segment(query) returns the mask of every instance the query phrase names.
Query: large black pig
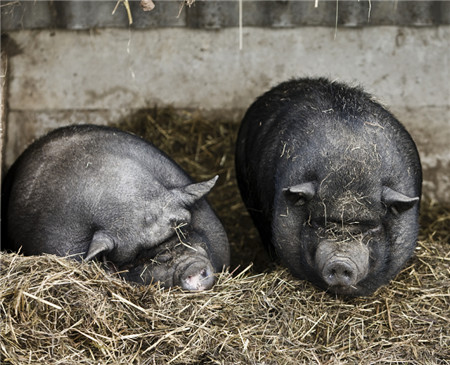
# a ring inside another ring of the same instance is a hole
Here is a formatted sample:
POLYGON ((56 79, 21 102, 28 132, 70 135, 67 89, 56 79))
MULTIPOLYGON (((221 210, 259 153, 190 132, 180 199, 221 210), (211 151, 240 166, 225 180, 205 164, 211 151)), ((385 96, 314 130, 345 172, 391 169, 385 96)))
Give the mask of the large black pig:
POLYGON ((242 122, 237 141, 236 154, 237 178, 243 199, 267 248, 297 277, 308 280, 332 292, 352 296, 368 295, 395 276, 411 256, 417 242, 419 207, 422 180, 420 160, 413 140, 401 124, 372 97, 360 89, 321 78, 303 78, 282 83, 257 99, 249 108, 242 122))
POLYGON ((107 263, 107 267, 122 272, 126 279, 143 283, 159 281, 165 286, 178 285, 187 290, 209 289, 214 284, 214 273, 229 264, 229 244, 222 225, 204 198, 214 185, 218 177, 205 182, 194 183, 178 165, 153 145, 134 135, 112 128, 87 125, 57 129, 33 143, 18 159, 8 172, 3 188, 2 223, 9 247, 29 255, 47 253, 87 260, 97 258, 107 263))

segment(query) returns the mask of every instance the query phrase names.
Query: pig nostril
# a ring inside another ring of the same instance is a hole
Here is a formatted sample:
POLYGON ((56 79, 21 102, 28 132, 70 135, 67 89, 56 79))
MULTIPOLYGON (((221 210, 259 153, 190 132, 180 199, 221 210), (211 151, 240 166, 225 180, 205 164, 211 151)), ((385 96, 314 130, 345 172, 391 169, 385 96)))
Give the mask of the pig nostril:
POLYGON ((193 291, 198 291, 210 289, 213 285, 215 280, 213 268, 209 265, 195 263, 186 268, 184 274, 180 278, 181 283, 181 287, 186 290, 193 291))
POLYGON ((328 285, 333 286, 346 286, 353 285, 356 281, 356 273, 352 269, 347 263, 339 262, 335 262, 326 266, 322 272, 324 280, 326 281, 328 285))

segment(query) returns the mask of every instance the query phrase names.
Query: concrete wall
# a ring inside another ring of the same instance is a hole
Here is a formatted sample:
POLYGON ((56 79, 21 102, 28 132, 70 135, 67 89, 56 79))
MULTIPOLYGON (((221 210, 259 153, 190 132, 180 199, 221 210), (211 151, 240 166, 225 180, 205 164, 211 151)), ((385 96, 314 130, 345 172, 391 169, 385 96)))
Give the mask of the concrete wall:
POLYGON ((239 29, 199 30, 183 28, 164 28, 140 30, 118 29, 99 29, 87 31, 47 30, 29 30, 11 31, 1 45, 8 52, 10 76, 8 100, 9 109, 7 129, 6 164, 10 165, 30 141, 57 126, 80 122, 105 123, 116 122, 134 110, 159 105, 171 105, 177 108, 198 108, 207 111, 218 111, 237 119, 257 96, 279 82, 297 76, 323 76, 361 84, 388 106, 410 131, 418 144, 424 169, 424 192, 427 197, 450 203, 450 121, 449 52, 450 26, 443 25, 426 27, 385 26, 357 28, 309 27, 275 29, 243 27, 243 49, 239 51, 239 29))

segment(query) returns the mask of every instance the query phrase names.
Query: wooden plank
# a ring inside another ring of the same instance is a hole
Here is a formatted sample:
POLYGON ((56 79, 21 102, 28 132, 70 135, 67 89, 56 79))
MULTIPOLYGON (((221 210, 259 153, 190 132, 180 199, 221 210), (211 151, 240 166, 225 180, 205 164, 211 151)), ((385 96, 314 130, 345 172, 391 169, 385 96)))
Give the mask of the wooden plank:
POLYGON ((8 77, 7 70, 8 72, 7 65, 7 57, 6 52, 2 51, 1 54, 0 79, 0 159, 1 165, 0 177, 2 177, 3 167, 3 161, 5 142, 6 115, 7 115, 6 109, 7 83, 7 75, 8 77))

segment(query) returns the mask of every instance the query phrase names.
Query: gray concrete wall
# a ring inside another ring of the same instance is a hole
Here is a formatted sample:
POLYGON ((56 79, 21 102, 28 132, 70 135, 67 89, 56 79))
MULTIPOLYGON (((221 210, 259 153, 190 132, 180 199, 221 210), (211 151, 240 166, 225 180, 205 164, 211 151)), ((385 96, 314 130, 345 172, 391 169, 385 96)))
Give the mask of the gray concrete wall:
POLYGON ((116 122, 134 110, 159 105, 170 105, 179 108, 196 108, 208 111, 218 111, 238 119, 254 98, 279 82, 297 76, 323 76, 364 85, 365 89, 378 97, 403 122, 418 144, 424 168, 424 192, 427 197, 450 203, 450 119, 449 54, 450 26, 443 25, 428 27, 409 27, 387 26, 356 28, 310 27, 275 29, 243 27, 243 49, 239 51, 239 28, 229 28, 211 31, 182 28, 165 28, 141 30, 107 29, 84 31, 44 30, 26 30, 9 32, 7 40, 2 45, 9 53, 10 80, 8 100, 9 108, 7 132, 6 165, 10 164, 31 140, 55 127, 67 124, 89 122, 102 124, 116 122))

